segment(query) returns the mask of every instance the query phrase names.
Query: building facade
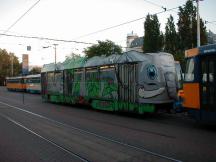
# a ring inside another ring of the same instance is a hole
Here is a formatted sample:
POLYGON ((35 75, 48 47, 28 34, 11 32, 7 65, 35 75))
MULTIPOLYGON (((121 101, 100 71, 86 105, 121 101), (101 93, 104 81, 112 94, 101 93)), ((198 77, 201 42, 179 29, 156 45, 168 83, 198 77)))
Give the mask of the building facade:
POLYGON ((127 46, 126 51, 129 51, 134 50, 139 52, 143 52, 143 39, 145 38, 141 37, 138 37, 138 35, 132 31, 132 32, 127 35, 127 43, 126 41, 127 46))

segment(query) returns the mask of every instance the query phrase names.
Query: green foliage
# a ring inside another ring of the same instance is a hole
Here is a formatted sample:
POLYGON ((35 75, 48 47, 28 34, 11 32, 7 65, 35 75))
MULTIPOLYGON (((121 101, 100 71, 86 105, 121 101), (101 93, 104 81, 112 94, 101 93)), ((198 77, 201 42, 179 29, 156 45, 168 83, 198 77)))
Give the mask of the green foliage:
POLYGON ((32 74, 30 75, 35 74, 40 74, 41 72, 41 67, 36 67, 38 66, 34 67, 30 70, 29 74, 32 74))
POLYGON ((167 21, 165 28, 165 37, 164 50, 169 53, 175 54, 177 50, 177 42, 178 44, 177 40, 178 36, 177 38, 177 33, 175 27, 174 20, 172 16, 171 14, 167 21))
MULTIPOLYGON (((178 16, 179 14, 179 19, 177 25, 178 25, 179 43, 179 49, 183 51, 187 49, 193 48, 197 46, 197 23, 196 14, 197 8, 193 5, 193 1, 189 0, 188 0, 184 6, 183 7, 179 7, 179 11, 178 16)), ((200 21, 200 25, 201 41, 201 45, 203 45, 207 43, 207 39, 206 28, 201 18, 200 21)))
POLYGON ((116 53, 117 54, 121 54, 122 52, 122 51, 121 47, 117 45, 113 42, 109 40, 105 40, 107 41, 98 41, 98 44, 96 45, 92 45, 92 46, 85 49, 84 52, 88 58, 94 57, 95 56, 99 56, 103 55, 108 56, 116 53))
POLYGON ((18 60, 18 59, 13 53, 9 53, 4 49, 0 49, 0 85, 3 85, 6 77, 12 76, 12 62, 13 64, 13 76, 17 76, 21 71, 21 65, 18 60))
POLYGON ((143 50, 145 53, 148 52, 156 52, 161 51, 161 50, 163 46, 163 35, 160 31, 160 23, 159 23, 157 15, 152 15, 148 14, 145 21, 144 26, 144 41, 143 50))
POLYGON ((179 14, 179 19, 177 25, 178 25, 179 39, 180 41, 179 48, 183 51, 192 47, 193 46, 192 28, 194 27, 194 23, 196 18, 196 9, 193 5, 193 2, 188 0, 184 6, 185 7, 179 7, 179 11, 178 16, 179 14))
POLYGON ((179 47, 179 39, 178 35, 176 31, 174 20, 172 16, 171 14, 167 21, 165 28, 165 44, 164 51, 169 53, 173 54, 175 60, 180 62, 182 67, 183 70, 184 68, 185 63, 184 58, 184 51, 182 51, 178 49, 179 47))
MULTIPOLYGON (((178 28, 178 31, 177 36, 178 34, 176 46, 177 49, 174 55, 175 60, 179 60, 182 65, 182 66, 184 70, 185 63, 184 56, 185 50, 192 48, 195 48, 197 45, 197 13, 197 8, 194 6, 193 1, 189 0, 187 0, 185 5, 183 7, 179 7, 179 11, 178 16, 179 14, 179 19, 177 24, 178 28)), ((207 34, 205 25, 202 19, 200 19, 200 29, 201 45, 205 45, 207 42, 207 34)))
POLYGON ((67 61, 68 60, 73 60, 71 59, 76 60, 81 58, 82 57, 78 54, 76 54, 72 52, 70 55, 65 57, 67 61))
POLYGON ((66 58, 64 62, 63 61, 64 68, 69 69, 78 68, 76 67, 81 67, 85 64, 86 58, 87 57, 82 57, 78 54, 72 53, 68 56, 66 56, 66 58))
POLYGON ((175 61, 179 61, 181 65, 182 70, 184 73, 185 68, 185 64, 186 62, 185 61, 184 52, 182 52, 178 50, 179 51, 177 51, 173 54, 174 58, 175 61))

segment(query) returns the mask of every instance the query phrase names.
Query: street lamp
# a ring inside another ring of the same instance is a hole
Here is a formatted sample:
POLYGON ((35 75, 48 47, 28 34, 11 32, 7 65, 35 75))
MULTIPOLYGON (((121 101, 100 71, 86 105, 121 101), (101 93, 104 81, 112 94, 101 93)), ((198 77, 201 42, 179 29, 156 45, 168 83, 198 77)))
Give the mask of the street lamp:
POLYGON ((201 46, 200 45, 200 22, 199 9, 199 1, 204 1, 202 0, 195 0, 197 3, 197 47, 201 46))
POLYGON ((13 62, 14 58, 12 53, 11 56, 11 75, 13 78, 13 68, 14 70, 13 66, 13 62))
POLYGON ((55 71, 56 69, 56 46, 59 44, 52 44, 54 45, 55 53, 55 71))
MULTIPOLYGON (((56 50, 56 46, 59 44, 53 44, 54 46, 55 53, 53 54, 55 54, 54 58, 55 56, 55 62, 54 60, 55 67, 55 71, 56 69, 56 57, 57 53, 56 50)), ((52 46, 43 46, 43 48, 50 48, 52 46)))
POLYGON ((199 0, 197 0, 197 47, 201 46, 200 45, 200 22, 199 9, 199 0))

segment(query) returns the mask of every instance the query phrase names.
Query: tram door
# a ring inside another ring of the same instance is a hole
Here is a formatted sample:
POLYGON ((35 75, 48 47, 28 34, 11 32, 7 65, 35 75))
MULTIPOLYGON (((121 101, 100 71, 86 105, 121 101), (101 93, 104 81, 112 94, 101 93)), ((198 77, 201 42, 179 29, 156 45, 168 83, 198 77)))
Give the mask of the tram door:
POLYGON ((44 95, 47 93, 47 73, 41 73, 41 94, 44 95))
POLYGON ((136 90, 137 72, 137 64, 122 64, 120 65, 119 66, 119 80, 118 78, 119 86, 119 100, 122 101, 127 101, 128 103, 130 102, 132 103, 136 101, 136 90))
POLYGON ((201 60, 201 97, 201 108, 203 108, 208 111, 216 111, 216 57, 203 57, 201 60))

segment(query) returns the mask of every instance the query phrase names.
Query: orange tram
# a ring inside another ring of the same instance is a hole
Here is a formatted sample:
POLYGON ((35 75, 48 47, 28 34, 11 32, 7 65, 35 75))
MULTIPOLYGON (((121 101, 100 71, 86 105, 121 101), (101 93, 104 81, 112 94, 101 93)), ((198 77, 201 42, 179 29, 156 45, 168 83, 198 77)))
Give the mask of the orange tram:
POLYGON ((26 91, 26 78, 22 76, 17 76, 19 77, 10 77, 6 78, 6 81, 7 89, 11 91, 26 91))
POLYGON ((11 91, 24 91, 30 93, 35 93, 40 94, 41 92, 41 75, 39 74, 36 74, 32 75, 23 76, 11 77, 7 77, 6 80, 7 89, 11 91))
POLYGON ((183 96, 182 94, 183 102, 183 107, 188 111, 189 115, 198 121, 204 123, 212 124, 216 124, 216 43, 211 45, 201 46, 201 47, 188 50, 185 52, 186 62, 186 68, 183 86, 183 96))

